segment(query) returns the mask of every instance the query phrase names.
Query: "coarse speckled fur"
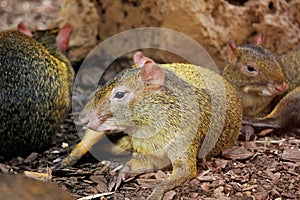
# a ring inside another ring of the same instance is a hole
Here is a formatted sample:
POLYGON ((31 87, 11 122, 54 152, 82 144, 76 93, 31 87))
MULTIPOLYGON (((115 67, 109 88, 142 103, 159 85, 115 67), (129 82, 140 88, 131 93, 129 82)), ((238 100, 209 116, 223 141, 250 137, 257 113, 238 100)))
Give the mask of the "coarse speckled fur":
POLYGON ((165 192, 182 184, 186 181, 196 176, 197 157, 211 156, 218 154, 224 149, 233 145, 237 139, 241 125, 242 116, 241 109, 241 102, 236 91, 219 75, 207 69, 195 65, 178 63, 157 65, 151 60, 144 57, 150 63, 130 69, 124 71, 97 91, 93 99, 87 104, 80 117, 85 122, 87 127, 97 131, 105 131, 106 128, 117 131, 125 131, 131 141, 130 146, 134 153, 132 158, 120 172, 119 176, 111 184, 117 187, 123 176, 129 173, 141 173, 164 167, 171 164, 173 168, 172 174, 159 185, 155 189, 149 199, 161 199, 165 192), (121 100, 114 100, 114 95, 119 91, 125 91, 128 96, 121 100), (146 71, 146 65, 155 65, 153 70, 146 71), (104 124, 109 124, 109 127, 104 124), (148 80, 154 78, 155 80, 148 80))
POLYGON ((277 56, 273 54, 259 44, 251 44, 233 48, 229 46, 229 59, 229 64, 224 68, 222 76, 236 88, 242 98, 243 106, 243 113, 245 117, 246 124, 251 124, 259 127, 282 128, 300 128, 300 97, 299 93, 300 89, 300 50, 287 53, 281 56, 277 56), (277 84, 277 86, 281 87, 283 83, 287 83, 288 86, 280 93, 276 95, 266 96, 262 94, 264 90, 267 90, 268 86, 267 84, 277 84), (242 68, 247 65, 257 68, 258 76, 248 76, 242 73, 242 68))
POLYGON ((38 31, 34 33, 32 38, 16 30, 8 30, 0 33, 0 156, 7 158, 17 155, 25 155, 30 152, 39 150, 50 143, 58 126, 70 105, 70 97, 74 73, 72 66, 67 59, 55 46, 55 35, 58 31, 38 31))

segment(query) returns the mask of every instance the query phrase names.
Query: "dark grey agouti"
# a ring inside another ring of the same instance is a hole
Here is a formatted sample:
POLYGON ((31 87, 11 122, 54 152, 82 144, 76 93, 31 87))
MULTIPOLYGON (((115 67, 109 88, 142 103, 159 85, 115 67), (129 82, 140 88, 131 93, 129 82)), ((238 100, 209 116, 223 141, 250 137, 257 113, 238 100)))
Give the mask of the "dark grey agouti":
POLYGON ((6 159, 18 155, 25 155, 33 151, 37 151, 46 146, 52 141, 53 136, 70 105, 70 96, 73 82, 74 74, 73 68, 67 58, 61 52, 67 50, 69 38, 72 29, 71 25, 67 24, 61 29, 32 32, 20 23, 17 30, 9 30, 0 32, 0 156, 6 159))

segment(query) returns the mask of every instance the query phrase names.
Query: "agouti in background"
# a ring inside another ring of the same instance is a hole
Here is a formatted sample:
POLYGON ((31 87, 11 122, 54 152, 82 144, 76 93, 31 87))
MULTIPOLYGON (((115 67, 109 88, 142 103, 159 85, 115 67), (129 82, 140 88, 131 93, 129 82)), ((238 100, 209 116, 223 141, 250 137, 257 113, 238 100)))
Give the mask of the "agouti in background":
POLYGON ((33 33, 20 24, 19 31, 15 30, 11 30, 0 32, 0 134, 0 156, 6 158, 18 155, 25 155, 33 151, 37 151, 51 143, 55 132, 63 118, 70 105, 70 97, 74 73, 72 67, 67 58, 60 52, 66 50, 70 34, 72 29, 70 25, 67 25, 60 30, 44 31, 37 31, 33 33), (58 37, 57 43, 55 42, 58 37))

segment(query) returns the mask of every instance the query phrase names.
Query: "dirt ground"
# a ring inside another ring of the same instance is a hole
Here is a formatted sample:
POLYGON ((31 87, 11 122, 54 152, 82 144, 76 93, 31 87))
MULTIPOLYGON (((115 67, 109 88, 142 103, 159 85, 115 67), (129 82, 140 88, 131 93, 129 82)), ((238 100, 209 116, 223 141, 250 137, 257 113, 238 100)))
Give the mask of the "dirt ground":
MULTIPOLYGON (((164 198, 165 200, 178 199, 186 200, 191 199, 203 199, 207 200, 222 199, 242 199, 246 200, 283 199, 300 199, 300 134, 296 132, 287 131, 274 133, 263 136, 252 136, 249 141, 245 142, 245 138, 241 136, 236 145, 228 151, 219 156, 207 161, 210 167, 208 168, 199 162, 197 177, 181 186, 168 192, 164 198)), ((152 192, 152 188, 169 175, 171 170, 160 170, 156 172, 141 175, 129 180, 125 181, 118 190, 112 193, 108 191, 108 184, 110 180, 117 172, 111 171, 121 164, 118 160, 108 161, 97 161, 90 153, 81 159, 75 166, 65 169, 52 171, 52 181, 57 183, 60 187, 69 192, 77 198, 84 197, 95 194, 104 194, 97 199, 144 199, 152 192)), ((56 135, 55 140, 49 149, 43 152, 33 152, 27 157, 17 157, 7 161, 0 160, 0 172, 9 173, 21 173, 26 170, 46 173, 72 150, 73 146, 80 141, 76 128, 73 121, 73 116, 70 111, 56 135)), ((1 10, 0 15, 0 21, 1 29, 9 28, 8 24, 15 24, 17 17, 22 17, 22 11, 29 6, 19 4, 14 6, 8 1, 0 1, 1 10), (15 13, 15 19, 11 14, 15 13)), ((57 4, 53 7, 46 4, 49 1, 43 1, 46 9, 37 11, 34 16, 40 16, 38 12, 58 12, 57 4)), ((47 18, 32 17, 31 19, 39 21, 42 26, 46 26, 48 20, 56 16, 49 14, 47 18)), ((38 0, 29 2, 39 4, 38 0)), ((27 14, 33 11, 29 9, 27 14)))
MULTIPOLYGON (((300 199, 300 154, 299 150, 300 142, 300 136, 289 132, 288 133, 272 134, 268 136, 256 137, 247 142, 240 141, 228 152, 209 161, 209 169, 199 162, 197 177, 181 186, 167 193, 165 199, 204 199, 208 200, 219 199, 300 199)), ((111 194, 107 187, 108 183, 115 173, 111 171, 122 163, 114 161, 98 161, 89 154, 81 159, 75 166, 62 170, 52 170, 52 180, 65 190, 71 193, 77 198, 84 197, 95 194, 105 194, 101 199, 144 199, 151 193, 153 186, 157 185, 161 179, 165 178, 170 172, 170 170, 160 170, 154 173, 143 174, 127 181, 122 185, 120 189, 111 194)), ((71 151, 71 147, 79 141, 78 135, 72 119, 72 115, 70 113, 62 125, 60 131, 56 134, 56 138, 51 147, 44 152, 40 153, 33 152, 27 158, 17 157, 5 162, 0 162, 0 171, 7 173, 21 173, 26 170, 47 173, 51 167, 56 164, 71 151), (63 149, 63 143, 67 143, 69 147, 63 149)))

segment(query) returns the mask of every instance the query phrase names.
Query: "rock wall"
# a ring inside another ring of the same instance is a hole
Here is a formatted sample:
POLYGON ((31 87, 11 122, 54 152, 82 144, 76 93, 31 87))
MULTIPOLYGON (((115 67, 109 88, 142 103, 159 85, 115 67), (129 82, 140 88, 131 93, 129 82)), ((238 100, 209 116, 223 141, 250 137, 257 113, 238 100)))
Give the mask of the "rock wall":
MULTIPOLYGON (((187 35, 199 42, 210 54, 221 69, 226 61, 227 43, 230 37, 238 44, 242 44, 251 42, 257 33, 265 33, 267 40, 265 46, 274 52, 281 54, 291 50, 300 48, 300 0, 294 0, 182 0, 118 0, 114 1, 108 0, 58 0, 50 1, 46 0, 36 1, 19 0, 17 4, 13 1, 0 0, 0 30, 11 28, 15 28, 18 23, 22 22, 30 28, 37 29, 44 29, 48 27, 61 26, 67 22, 71 23, 74 27, 70 43, 70 50, 68 56, 73 63, 81 60, 98 44, 105 39, 123 31, 139 27, 163 27, 172 29, 178 31, 187 35)), ((162 60, 166 62, 174 62, 180 59, 164 52, 158 51, 153 58, 162 60)), ((121 44, 112 44, 113 47, 121 44)))
POLYGON ((281 54, 299 47, 300 41, 300 0, 235 0, 165 0, 119 0, 115 1, 107 0, 88 1, 84 0, 77 1, 63 0, 59 16, 59 22, 63 23, 67 21, 73 24, 75 28, 71 42, 71 47, 70 56, 72 60, 80 59, 96 45, 105 39, 123 31, 132 29, 132 28, 153 26, 169 28, 183 33, 191 37, 200 43, 211 55, 219 67, 223 67, 226 60, 227 43, 230 37, 238 44, 251 42, 257 33, 262 33, 266 35, 267 41, 265 46, 274 52, 281 54))

